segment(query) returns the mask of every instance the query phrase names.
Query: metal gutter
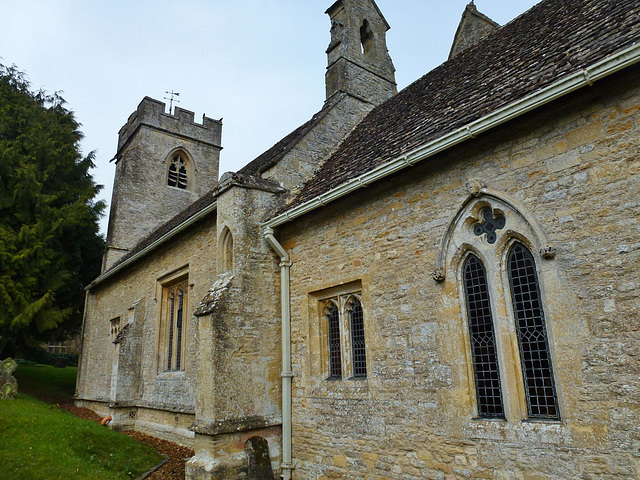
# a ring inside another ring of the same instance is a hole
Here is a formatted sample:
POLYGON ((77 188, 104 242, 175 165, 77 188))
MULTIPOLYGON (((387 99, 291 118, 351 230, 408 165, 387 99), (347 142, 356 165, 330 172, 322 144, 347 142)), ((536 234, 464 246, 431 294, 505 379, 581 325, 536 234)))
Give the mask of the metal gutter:
POLYGON ((640 58, 640 44, 635 44, 592 65, 570 75, 536 92, 497 110, 481 118, 436 139, 404 155, 346 182, 263 223, 262 228, 274 228, 323 206, 370 184, 391 175, 502 124, 586 86, 591 86, 594 82, 639 62, 640 58))
POLYGON ((110 269, 98 277, 85 288, 87 291, 98 285, 114 275, 158 247, 184 230, 194 223, 207 215, 211 212, 217 209, 217 201, 214 202, 187 219, 132 256, 121 263, 110 269))

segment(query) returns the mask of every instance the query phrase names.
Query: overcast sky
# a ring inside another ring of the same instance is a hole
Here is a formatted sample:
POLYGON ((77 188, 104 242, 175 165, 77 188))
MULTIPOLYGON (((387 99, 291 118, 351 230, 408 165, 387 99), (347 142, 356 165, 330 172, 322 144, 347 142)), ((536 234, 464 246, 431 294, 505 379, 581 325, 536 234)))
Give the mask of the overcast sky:
MULTIPOLYGON (((179 92, 180 107, 194 111, 198 121, 203 114, 216 119, 223 118, 223 136, 220 172, 236 171, 308 119, 321 108, 324 98, 324 78, 330 23, 324 12, 334 0, 137 0, 2 0, 0 62, 16 66, 27 74, 33 87, 52 91, 61 91, 82 126, 85 137, 82 146, 84 153, 96 150, 95 180, 105 186, 101 196, 110 203, 114 166, 108 161, 116 154, 117 132, 145 95, 162 100, 167 90, 179 92)), ((376 0, 391 27, 387 35, 387 44, 396 68, 396 79, 400 90, 446 60, 461 15, 468 0, 376 0)), ((502 25, 530 8, 537 0, 476 0, 477 9, 502 25)), ((101 224, 106 230, 106 217, 101 224)))

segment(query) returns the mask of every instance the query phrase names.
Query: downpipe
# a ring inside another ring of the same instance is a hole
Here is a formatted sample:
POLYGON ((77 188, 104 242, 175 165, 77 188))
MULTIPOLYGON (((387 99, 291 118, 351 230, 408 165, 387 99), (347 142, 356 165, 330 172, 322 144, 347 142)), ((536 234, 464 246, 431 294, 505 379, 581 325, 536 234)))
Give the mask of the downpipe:
POLYGON ((282 369, 281 373, 282 385, 282 448, 281 479, 286 480, 291 480, 293 467, 292 460, 292 380, 293 374, 291 370, 291 338, 290 293, 290 271, 291 263, 289 255, 274 236, 272 228, 267 227, 263 229, 263 235, 268 244, 280 256, 281 280, 281 312, 282 320, 281 324, 282 340, 282 369))

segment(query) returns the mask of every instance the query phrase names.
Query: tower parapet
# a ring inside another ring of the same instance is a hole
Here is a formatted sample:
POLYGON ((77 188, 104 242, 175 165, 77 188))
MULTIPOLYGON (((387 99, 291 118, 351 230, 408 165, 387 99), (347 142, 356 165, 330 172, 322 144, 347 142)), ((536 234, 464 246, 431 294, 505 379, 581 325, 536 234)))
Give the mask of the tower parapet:
POLYGON ((221 144, 222 121, 203 116, 202 124, 194 122, 194 112, 177 107, 173 115, 165 113, 165 103, 145 96, 120 130, 116 156, 116 170, 111 205, 107 238, 107 250, 103 263, 103 270, 107 269, 157 227, 167 221, 217 185, 221 144))
POLYGON ((178 135, 187 137, 197 141, 219 146, 221 142, 222 121, 203 116, 202 123, 196 123, 194 119, 194 112, 178 107, 175 108, 173 115, 166 113, 166 103, 145 96, 137 108, 129 117, 126 123, 120 128, 118 143, 118 153, 137 131, 143 125, 178 135))

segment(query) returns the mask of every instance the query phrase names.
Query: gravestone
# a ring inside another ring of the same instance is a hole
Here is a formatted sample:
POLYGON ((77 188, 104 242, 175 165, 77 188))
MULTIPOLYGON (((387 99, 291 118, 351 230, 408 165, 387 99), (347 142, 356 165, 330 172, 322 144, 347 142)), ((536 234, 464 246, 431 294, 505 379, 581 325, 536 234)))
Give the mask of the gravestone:
POLYGON ((0 363, 0 399, 11 398, 15 398, 18 391, 18 383, 13 374, 17 367, 17 363, 11 358, 7 358, 0 363))
POLYGON ((247 455, 248 467, 248 479, 253 480, 274 480, 273 470, 272 469, 267 440, 258 436, 248 439, 245 445, 245 450, 247 455))

